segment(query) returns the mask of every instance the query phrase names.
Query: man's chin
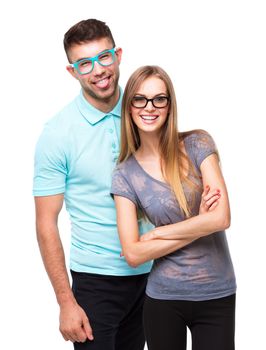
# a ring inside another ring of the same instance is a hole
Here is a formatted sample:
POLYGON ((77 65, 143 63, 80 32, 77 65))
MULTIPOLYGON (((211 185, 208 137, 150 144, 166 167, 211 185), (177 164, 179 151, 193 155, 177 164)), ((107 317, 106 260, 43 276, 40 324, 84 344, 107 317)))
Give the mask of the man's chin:
POLYGON ((99 100, 99 101, 103 101, 107 102, 112 99, 115 95, 115 93, 113 89, 111 90, 113 91, 103 91, 99 93, 95 94, 95 98, 99 100))
POLYGON ((99 91, 95 91, 84 89, 85 95, 88 101, 94 105, 94 104, 103 103, 108 104, 109 102, 112 103, 112 99, 114 99, 116 95, 116 89, 115 89, 112 87, 107 90, 99 91))

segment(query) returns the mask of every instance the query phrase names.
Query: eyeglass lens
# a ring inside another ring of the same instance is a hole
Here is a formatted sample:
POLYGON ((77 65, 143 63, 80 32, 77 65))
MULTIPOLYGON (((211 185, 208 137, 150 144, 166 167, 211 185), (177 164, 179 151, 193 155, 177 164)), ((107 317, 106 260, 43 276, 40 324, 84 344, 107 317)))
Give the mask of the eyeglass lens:
POLYGON ((139 96, 135 96, 132 100, 132 105, 137 108, 145 108, 150 100, 155 108, 163 108, 167 106, 168 104, 168 97, 164 96, 159 96, 152 99, 147 99, 146 97, 139 96))

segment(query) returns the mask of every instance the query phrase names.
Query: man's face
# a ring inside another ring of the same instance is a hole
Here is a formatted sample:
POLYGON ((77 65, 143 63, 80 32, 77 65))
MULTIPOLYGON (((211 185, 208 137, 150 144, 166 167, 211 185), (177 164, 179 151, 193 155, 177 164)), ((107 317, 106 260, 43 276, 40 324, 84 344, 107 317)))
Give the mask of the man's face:
MULTIPOLYGON (((70 66, 67 66, 67 70, 80 82, 85 96, 88 101, 97 108, 101 109, 102 104, 106 104, 111 103, 119 97, 118 81, 119 77, 119 66, 121 59, 122 49, 117 49, 115 53, 114 61, 115 62, 108 66, 101 66, 98 62, 94 62, 94 68, 90 73, 82 75, 74 68, 70 66)), ((91 58, 106 50, 113 48, 112 44, 108 38, 103 38, 98 40, 92 41, 82 44, 73 45, 68 52, 68 56, 72 64, 73 63, 85 58, 91 58)))

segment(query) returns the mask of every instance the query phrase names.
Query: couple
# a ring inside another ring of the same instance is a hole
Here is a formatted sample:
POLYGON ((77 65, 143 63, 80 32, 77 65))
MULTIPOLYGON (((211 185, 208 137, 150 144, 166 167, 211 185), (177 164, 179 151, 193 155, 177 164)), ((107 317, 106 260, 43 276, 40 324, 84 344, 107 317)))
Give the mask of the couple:
POLYGON ((60 309, 60 330, 65 340, 73 341, 75 349, 114 350, 142 350, 146 338, 149 349, 186 350, 186 328, 191 329, 193 350, 223 349, 234 350, 235 278, 224 231, 230 224, 230 212, 226 188, 220 169, 217 150, 211 136, 203 131, 177 132, 177 118, 175 92, 170 79, 163 69, 155 66, 140 67, 129 79, 123 95, 118 85, 122 49, 116 47, 111 31, 105 23, 94 19, 77 22, 64 36, 64 46, 69 62, 67 70, 81 85, 81 94, 46 124, 36 146, 34 186, 33 191, 35 197, 37 236, 44 264, 54 289, 60 309), (57 223, 64 200, 71 219, 71 242, 70 263, 72 287, 69 280, 57 223))

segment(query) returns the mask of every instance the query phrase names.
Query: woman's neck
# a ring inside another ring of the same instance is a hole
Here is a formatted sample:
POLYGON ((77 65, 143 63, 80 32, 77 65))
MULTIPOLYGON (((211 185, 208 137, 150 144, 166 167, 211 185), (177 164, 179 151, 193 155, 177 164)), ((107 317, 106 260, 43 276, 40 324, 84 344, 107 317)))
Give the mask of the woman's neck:
POLYGON ((158 134, 154 134, 150 133, 150 134, 139 131, 140 141, 141 145, 136 152, 135 156, 136 155, 138 159, 143 160, 147 160, 151 158, 156 158, 160 157, 159 146, 159 138, 158 134))

